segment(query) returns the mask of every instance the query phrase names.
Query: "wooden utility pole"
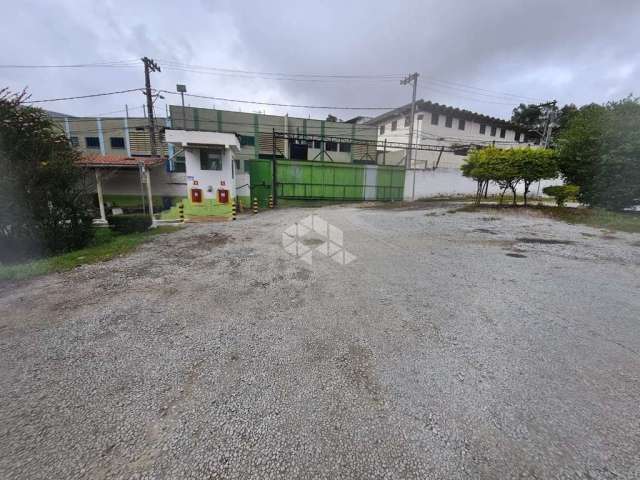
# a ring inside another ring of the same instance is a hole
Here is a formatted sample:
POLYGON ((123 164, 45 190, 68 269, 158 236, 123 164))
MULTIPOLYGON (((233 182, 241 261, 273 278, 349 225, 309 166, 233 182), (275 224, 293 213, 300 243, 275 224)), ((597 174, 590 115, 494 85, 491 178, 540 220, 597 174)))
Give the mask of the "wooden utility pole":
POLYGON ((150 139, 151 155, 156 157, 157 151, 155 129, 155 121, 153 111, 153 100, 151 91, 150 72, 160 72, 161 70, 155 61, 144 56, 141 60, 144 62, 145 76, 145 92, 147 101, 148 119, 148 123, 150 139))
POLYGON ((416 98, 417 80, 420 73, 414 73, 401 80, 401 85, 406 85, 412 83, 413 87, 412 96, 411 111, 409 137, 407 152, 406 164, 406 168, 411 168, 412 152, 414 126, 415 108, 416 98))

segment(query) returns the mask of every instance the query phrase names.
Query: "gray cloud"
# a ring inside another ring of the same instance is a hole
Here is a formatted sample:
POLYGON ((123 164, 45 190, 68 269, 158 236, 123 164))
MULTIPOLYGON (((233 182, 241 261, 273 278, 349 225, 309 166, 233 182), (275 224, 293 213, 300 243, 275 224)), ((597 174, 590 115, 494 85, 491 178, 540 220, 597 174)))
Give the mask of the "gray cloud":
MULTIPOLYGON (((5 45, 14 45, 3 53, 1 63, 76 63, 138 58, 145 55, 159 59, 164 71, 153 76, 154 87, 173 89, 176 83, 187 83, 190 92, 230 98, 256 99, 276 102, 333 105, 394 106, 409 102, 410 89, 396 81, 351 81, 303 82, 198 73, 168 67, 167 62, 269 72, 378 74, 420 72, 419 97, 508 118, 514 104, 530 99, 557 99, 562 103, 604 102, 638 91, 640 2, 595 0, 519 2, 509 0, 473 1, 336 2, 232 1, 167 3, 153 2, 88 2, 81 8, 76 1, 60 2, 16 2, 5 7, 6 18, 11 18, 0 34, 5 45), (471 85, 485 90, 466 88, 460 85, 471 85), (495 92, 515 93, 515 98, 495 92)), ((142 65, 113 69, 53 70, 0 70, 0 84, 16 89, 29 86, 34 98, 46 98, 138 87, 143 85, 142 65)), ((45 105, 52 109, 77 114, 93 114, 143 105, 143 96, 135 93, 124 96, 45 105)), ((253 106, 189 99, 190 104, 232 109, 255 110, 322 117, 330 112, 253 106)), ((334 112, 344 119, 357 112, 334 112)))

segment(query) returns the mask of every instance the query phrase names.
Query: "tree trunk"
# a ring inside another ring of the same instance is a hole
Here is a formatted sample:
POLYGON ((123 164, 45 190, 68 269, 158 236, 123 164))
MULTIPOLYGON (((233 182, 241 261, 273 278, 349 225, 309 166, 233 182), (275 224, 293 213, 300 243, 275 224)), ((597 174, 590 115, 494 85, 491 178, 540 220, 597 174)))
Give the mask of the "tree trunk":
POLYGON ((531 183, 529 182, 525 182, 524 185, 524 205, 526 208, 527 204, 527 197, 531 183))
POLYGON ((516 188, 516 186, 512 185, 510 185, 509 188, 511 189, 513 196, 513 200, 512 205, 515 206, 517 205, 516 188))

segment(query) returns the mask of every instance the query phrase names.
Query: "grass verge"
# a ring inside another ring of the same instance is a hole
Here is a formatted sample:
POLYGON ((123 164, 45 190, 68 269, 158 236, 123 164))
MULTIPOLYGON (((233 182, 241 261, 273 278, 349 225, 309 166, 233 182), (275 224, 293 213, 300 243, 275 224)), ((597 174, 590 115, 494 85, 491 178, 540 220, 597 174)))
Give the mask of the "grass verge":
POLYGON ((466 205, 456 209, 449 213, 462 212, 470 212, 486 210, 497 210, 506 209, 514 211, 519 210, 525 212, 528 210, 539 212, 551 218, 573 224, 580 224, 595 228, 627 232, 632 233, 640 233, 640 214, 631 212, 614 212, 603 209, 595 208, 573 208, 539 205, 534 205, 527 207, 520 206, 514 207, 510 206, 490 205, 485 205, 481 204, 480 206, 470 205, 466 205))
POLYGON ((138 246, 156 235, 173 232, 182 228, 174 226, 161 226, 143 233, 137 233, 122 235, 105 228, 99 228, 91 245, 85 248, 71 252, 18 264, 6 265, 0 265, 0 280, 20 280, 50 273, 69 270, 81 265, 105 261, 132 251, 138 246))

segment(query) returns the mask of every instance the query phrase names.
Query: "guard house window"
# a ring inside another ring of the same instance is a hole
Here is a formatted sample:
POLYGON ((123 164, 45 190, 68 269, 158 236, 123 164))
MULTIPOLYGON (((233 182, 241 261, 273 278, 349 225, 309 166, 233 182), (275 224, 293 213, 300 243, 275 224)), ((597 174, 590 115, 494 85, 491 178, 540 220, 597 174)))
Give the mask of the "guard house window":
POLYGON ((492 136, 496 136, 497 128, 498 127, 492 126, 490 131, 490 135, 492 136))
POLYGON ((321 149, 322 148, 322 144, 321 140, 313 140, 313 148, 317 149, 321 149))
POLYGON ((185 157, 183 156, 178 156, 174 159, 173 163, 173 167, 172 172, 179 173, 185 173, 186 171, 186 166, 185 157))
POLYGON ((506 134, 506 130, 505 128, 501 128, 500 134, 500 138, 505 138, 506 134))
POLYGON ((516 142, 520 142, 521 138, 521 134, 520 132, 516 132, 515 135, 515 140, 516 142))
POLYGON ((100 148, 100 144, 99 137, 85 137, 85 139, 86 147, 92 149, 98 149, 100 148))
POLYGON ((453 118, 454 117, 448 116, 447 115, 445 122, 445 127, 450 128, 452 128, 453 118))
POLYGON ((439 123, 439 114, 437 113, 432 113, 431 116, 431 124, 434 125, 438 125, 439 123))
POLYGON ((200 151, 200 170, 222 170, 222 150, 204 149, 200 151))
POLYGON ((125 142, 123 137, 111 137, 110 140, 110 144, 112 149, 124 149, 125 147, 125 142))
POLYGON ((458 129, 461 130, 465 130, 465 120, 463 119, 459 119, 458 125, 458 129))
POLYGON ((481 135, 485 135, 486 133, 486 124, 481 124, 480 127, 479 132, 481 135))
POLYGON ((77 136, 71 136, 70 139, 70 144, 74 147, 78 147, 79 145, 79 140, 77 136))
POLYGON ((326 143, 325 141, 325 147, 326 151, 337 151, 337 149, 338 147, 336 142, 331 141, 327 141, 326 143))
POLYGON ((240 135, 239 141, 241 146, 254 146, 255 144, 255 138, 254 136, 240 135))
POLYGON ((395 121, 392 121, 391 126, 391 131, 395 131, 397 128, 397 120, 393 120, 395 121))
POLYGON ((379 130, 379 134, 381 135, 385 133, 385 125, 380 125, 379 130))
POLYGON ((410 118, 409 116, 405 116, 404 119, 404 127, 409 127, 410 125, 410 118))
POLYGON ((348 143, 341 142, 339 145, 339 151, 345 153, 350 153, 351 151, 351 145, 352 144, 348 143))

